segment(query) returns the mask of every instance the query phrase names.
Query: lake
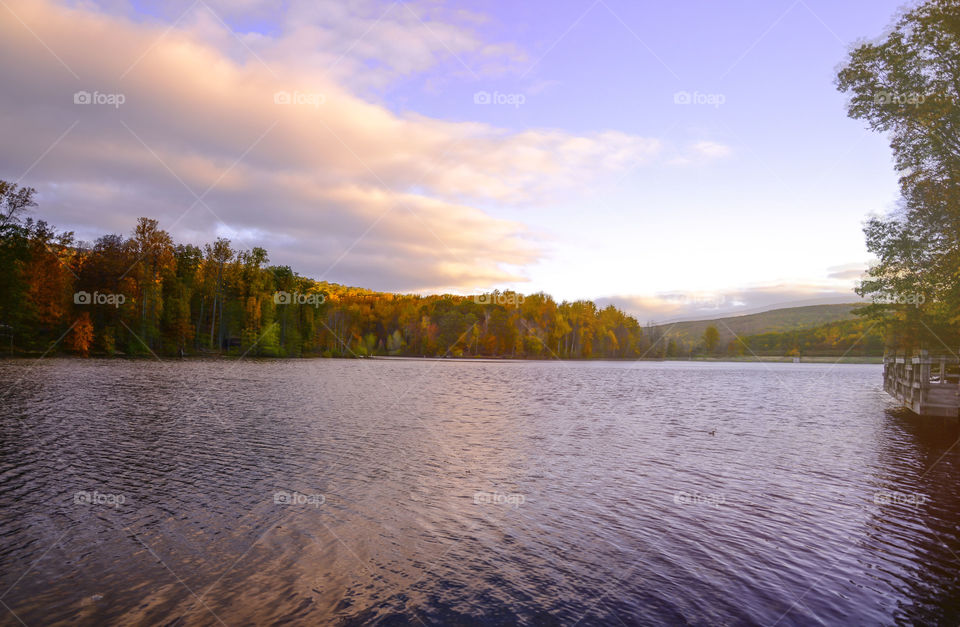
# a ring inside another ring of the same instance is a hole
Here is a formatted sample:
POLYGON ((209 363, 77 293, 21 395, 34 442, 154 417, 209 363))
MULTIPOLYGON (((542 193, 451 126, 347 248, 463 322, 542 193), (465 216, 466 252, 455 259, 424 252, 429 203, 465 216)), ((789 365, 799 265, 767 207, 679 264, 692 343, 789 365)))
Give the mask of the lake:
POLYGON ((691 625, 956 624, 960 621, 960 450, 957 420, 917 418, 898 409, 881 388, 881 365, 642 362, 470 362, 446 360, 247 360, 173 361, 48 359, 0 361, 0 516, 0 624, 109 624, 247 625, 278 624, 691 625))

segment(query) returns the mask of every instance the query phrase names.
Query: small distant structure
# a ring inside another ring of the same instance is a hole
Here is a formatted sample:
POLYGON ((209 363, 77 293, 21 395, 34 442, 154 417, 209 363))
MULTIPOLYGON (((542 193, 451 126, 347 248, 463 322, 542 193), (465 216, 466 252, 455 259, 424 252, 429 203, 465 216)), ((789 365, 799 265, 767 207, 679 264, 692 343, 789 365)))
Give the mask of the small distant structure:
POLYGON ((793 363, 800 363, 800 361, 801 361, 799 356, 794 356, 793 359, 793 363))
POLYGON ((943 356, 931 357, 928 351, 922 350, 910 357, 901 354, 884 357, 884 390, 917 415, 960 418, 960 359, 955 356, 943 356))

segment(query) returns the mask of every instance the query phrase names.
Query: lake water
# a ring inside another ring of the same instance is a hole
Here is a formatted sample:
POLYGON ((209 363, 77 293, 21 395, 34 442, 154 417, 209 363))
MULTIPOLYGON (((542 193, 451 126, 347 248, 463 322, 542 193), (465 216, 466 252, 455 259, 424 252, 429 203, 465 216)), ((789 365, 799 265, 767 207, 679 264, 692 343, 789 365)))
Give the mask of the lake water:
POLYGON ((0 602, 0 624, 167 624, 190 625, 335 624, 648 625, 958 624, 960 620, 960 448, 956 421, 917 418, 899 411, 881 389, 881 366, 753 363, 485 362, 390 360, 189 361, 181 362, 49 359, 0 361, 0 602))

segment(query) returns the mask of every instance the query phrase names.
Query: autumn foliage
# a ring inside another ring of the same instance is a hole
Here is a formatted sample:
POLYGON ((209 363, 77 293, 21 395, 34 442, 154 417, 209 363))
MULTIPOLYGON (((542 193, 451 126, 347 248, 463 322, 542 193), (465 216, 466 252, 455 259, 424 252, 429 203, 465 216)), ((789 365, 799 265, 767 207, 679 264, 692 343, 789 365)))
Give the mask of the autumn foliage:
POLYGON ((311 280, 284 266, 271 266, 265 249, 235 250, 229 240, 219 239, 202 247, 175 243, 156 221, 141 217, 130 236, 105 235, 88 245, 74 241, 73 233, 58 233, 44 222, 22 218, 33 202, 33 192, 3 182, 0 250, 4 269, 0 292, 0 322, 12 328, 17 351, 44 351, 62 337, 62 347, 79 354, 331 356, 407 355, 412 356, 485 356, 543 358, 632 358, 663 355, 663 347, 631 317, 612 306, 600 309, 591 301, 556 302, 546 294, 521 295, 509 292, 479 296, 391 294, 311 280))

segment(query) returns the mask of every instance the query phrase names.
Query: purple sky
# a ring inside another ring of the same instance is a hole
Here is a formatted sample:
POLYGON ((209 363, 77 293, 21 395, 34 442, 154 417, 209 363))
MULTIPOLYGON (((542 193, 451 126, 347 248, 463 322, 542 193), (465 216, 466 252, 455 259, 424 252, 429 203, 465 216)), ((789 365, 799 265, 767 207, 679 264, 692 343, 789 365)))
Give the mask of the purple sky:
POLYGON ((881 35, 900 5, 889 1, 624 2, 332 2, 191 1, 58 3, 47 0, 7 0, 0 8, 0 126, 7 141, 0 157, 0 176, 40 190, 40 216, 89 240, 105 232, 129 232, 140 214, 155 217, 179 240, 201 242, 228 235, 241 247, 265 245, 274 263, 289 264, 308 276, 384 290, 468 292, 495 287, 614 302, 648 320, 732 312, 789 301, 850 301, 849 289, 869 260, 860 228, 867 214, 890 211, 898 194, 886 140, 845 117, 844 98, 833 87, 834 74, 852 42, 881 35), (102 102, 74 102, 83 91, 102 102))

